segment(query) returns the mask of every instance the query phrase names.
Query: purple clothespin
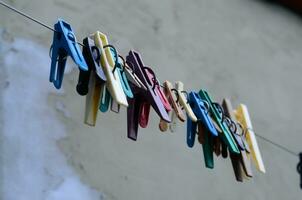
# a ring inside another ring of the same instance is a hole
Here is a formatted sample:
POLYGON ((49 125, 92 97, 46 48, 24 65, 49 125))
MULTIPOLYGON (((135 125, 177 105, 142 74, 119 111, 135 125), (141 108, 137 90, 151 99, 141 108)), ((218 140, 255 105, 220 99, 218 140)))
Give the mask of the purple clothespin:
POLYGON ((131 50, 126 58, 127 63, 129 66, 146 87, 147 91, 132 84, 131 83, 131 88, 134 94, 134 98, 128 98, 127 118, 128 130, 128 138, 135 140, 137 139, 138 125, 141 117, 148 117, 143 115, 142 114, 142 109, 146 106, 143 106, 147 104, 151 105, 156 112, 160 117, 162 119, 167 122, 172 122, 164 106, 162 101, 159 96, 156 92, 155 87, 156 89, 156 79, 155 75, 151 69, 145 66, 143 62, 139 53, 131 50), (155 77, 152 78, 148 76, 147 72, 152 72, 155 77))

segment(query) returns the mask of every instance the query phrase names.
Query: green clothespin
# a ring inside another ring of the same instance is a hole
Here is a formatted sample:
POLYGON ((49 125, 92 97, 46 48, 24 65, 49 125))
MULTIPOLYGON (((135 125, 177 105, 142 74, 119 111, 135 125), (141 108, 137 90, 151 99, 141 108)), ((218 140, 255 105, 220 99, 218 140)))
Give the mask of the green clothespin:
POLYGON ((208 102, 209 106, 209 112, 212 114, 213 118, 219 127, 222 131, 222 135, 221 133, 220 135, 224 143, 227 144, 228 147, 232 153, 236 153, 238 154, 240 153, 237 145, 225 122, 223 121, 223 117, 220 115, 222 114, 218 107, 214 104, 206 90, 200 90, 199 93, 200 97, 204 100, 208 102))

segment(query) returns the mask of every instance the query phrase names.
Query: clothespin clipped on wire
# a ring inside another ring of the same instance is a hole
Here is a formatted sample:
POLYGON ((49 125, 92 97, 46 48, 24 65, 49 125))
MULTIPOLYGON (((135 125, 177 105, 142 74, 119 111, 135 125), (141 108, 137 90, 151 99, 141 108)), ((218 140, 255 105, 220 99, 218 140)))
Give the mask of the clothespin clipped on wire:
POLYGON ((114 61, 110 59, 112 59, 110 49, 105 46, 109 44, 108 43, 107 36, 101 32, 97 31, 97 32, 90 36, 95 39, 94 40, 97 47, 99 47, 101 55, 100 63, 105 73, 107 79, 106 84, 102 90, 103 91, 106 89, 104 88, 108 89, 108 90, 114 101, 123 106, 127 107, 128 105, 127 99, 125 94, 122 88, 119 76, 118 77, 117 71, 113 71, 114 67, 114 61))
POLYGON ((88 71, 80 70, 78 82, 77 87, 77 92, 81 95, 86 95, 85 114, 84 123, 94 127, 95 125, 98 111, 100 103, 101 93, 101 87, 105 84, 106 78, 105 74, 100 65, 100 48, 96 47, 93 39, 86 37, 83 41, 84 46, 83 49, 83 54, 86 61, 88 65, 88 71))
MULTIPOLYGON (((222 133, 223 134, 219 135, 223 141, 222 145, 226 144, 225 148, 224 149, 226 150, 226 145, 230 150, 231 152, 239 154, 240 153, 237 145, 233 137, 226 124, 223 120, 223 111, 221 108, 221 106, 219 107, 218 108, 219 104, 213 102, 206 90, 201 90, 200 89, 199 94, 202 100, 206 101, 208 103, 209 107, 210 114, 212 115, 214 120, 222 131, 222 133)), ((227 152, 228 151, 223 151, 223 152, 227 152)))
POLYGON ((237 154, 230 152, 230 157, 232 164, 236 180, 243 183, 244 177, 251 177, 253 176, 251 166, 251 162, 249 154, 250 153, 249 146, 246 140, 245 136, 245 132, 243 126, 238 122, 237 121, 234 113, 232 104, 230 100, 226 98, 224 98, 222 102, 222 106, 224 110, 226 116, 224 119, 228 121, 229 127, 230 130, 233 135, 236 142, 240 151, 240 154, 237 154))
POLYGON ((50 49, 51 59, 51 67, 49 81, 52 82, 57 89, 60 89, 62 84, 67 58, 69 55, 82 71, 88 71, 88 67, 82 54, 80 48, 77 43, 75 35, 70 25, 61 19, 58 19, 58 22, 54 26, 55 31, 53 37, 53 41, 52 45, 50 49))
POLYGON ((302 190, 302 151, 299 155, 299 162, 297 166, 297 170, 300 175, 300 187, 302 190))
MULTIPOLYGON (((172 109, 170 113, 167 109, 167 111, 170 115, 172 120, 172 116, 175 117, 177 117, 180 121, 184 122, 185 120, 185 116, 179 104, 179 95, 176 89, 174 89, 172 84, 168 81, 165 81, 163 84, 164 92, 173 110, 172 109)), ((160 130, 163 132, 167 131, 169 127, 169 123, 161 119, 159 125, 160 130)), ((176 119, 173 119, 175 124, 176 119)), ((171 132, 173 132, 173 131, 170 127, 171 132)))
POLYGON ((144 104, 148 104, 152 106, 158 115, 165 121, 170 122, 170 118, 162 101, 156 89, 156 78, 154 72, 149 68, 145 66, 139 53, 131 50, 126 58, 126 62, 132 70, 141 81, 148 90, 144 90, 142 87, 138 87, 131 83, 131 89, 134 94, 134 98, 128 99, 129 103, 129 106, 127 110, 127 116, 128 138, 133 140, 137 140, 138 127, 139 123, 142 127, 142 122, 147 123, 149 115, 149 111, 143 109, 150 109, 150 106, 144 106, 144 104), (148 75, 147 71, 152 73, 152 77, 148 75))
POLYGON ((218 133, 214 126, 210 117, 209 107, 208 102, 202 100, 198 93, 194 92, 190 92, 188 97, 189 103, 192 109, 198 120, 198 121, 194 122, 189 117, 187 120, 187 143, 188 147, 192 148, 194 146, 195 138, 197 131, 197 126, 198 128, 198 134, 199 142, 202 144, 205 162, 206 167, 209 168, 214 168, 213 151, 213 143, 214 137, 218 137, 218 133))

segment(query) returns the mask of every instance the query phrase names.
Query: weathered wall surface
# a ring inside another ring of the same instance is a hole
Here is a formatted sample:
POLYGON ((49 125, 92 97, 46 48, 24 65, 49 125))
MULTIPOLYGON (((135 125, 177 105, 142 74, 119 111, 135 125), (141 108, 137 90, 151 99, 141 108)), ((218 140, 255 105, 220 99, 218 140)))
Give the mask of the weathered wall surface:
MULTIPOLYGON (((131 48, 140 51, 146 64, 153 67, 160 80, 183 81, 186 88, 194 90, 205 88, 219 101, 224 97, 232 98, 234 104, 245 103, 249 107, 256 132, 298 152, 302 150, 301 141, 301 121, 302 111, 299 107, 301 98, 301 82, 302 18, 276 5, 258 0, 186 0, 140 1, 136 0, 118 1, 76 0, 72 1, 54 0, 50 1, 26 0, 7 2, 49 24, 53 24, 57 17, 61 17, 72 24, 79 40, 98 29, 108 35, 109 39, 124 56, 131 48)), ((235 183, 230 160, 215 159, 215 170, 207 170, 204 165, 201 146, 197 145, 192 149, 187 149, 185 141, 185 125, 180 125, 176 133, 163 134, 157 129, 159 120, 153 111, 148 130, 140 130, 138 141, 134 142, 126 139, 126 115, 125 108, 119 115, 112 113, 100 114, 95 129, 82 125, 85 99, 76 95, 75 88, 78 72, 74 70, 65 78, 63 95, 51 94, 48 99, 49 105, 55 109, 63 107, 68 113, 58 111, 56 117, 63 122, 67 136, 58 143, 68 162, 80 177, 84 183, 104 194, 104 199, 248 199, 299 199, 301 192, 299 188, 299 177, 295 169, 298 159, 259 139, 258 140, 267 169, 267 174, 263 175, 254 170, 255 178, 243 184, 235 183)), ((42 44, 48 49, 52 39, 52 33, 0 7, 0 26, 16 37, 23 37, 42 44)), ((37 119, 43 117, 43 113, 37 115, 37 119)))

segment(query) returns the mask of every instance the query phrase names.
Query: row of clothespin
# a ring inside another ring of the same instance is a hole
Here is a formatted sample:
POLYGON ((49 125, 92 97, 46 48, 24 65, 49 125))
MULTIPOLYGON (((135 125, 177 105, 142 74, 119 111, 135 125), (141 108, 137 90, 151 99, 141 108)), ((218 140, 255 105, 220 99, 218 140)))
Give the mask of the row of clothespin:
POLYGON ((253 176, 252 172, 251 161, 255 163, 258 170, 265 173, 265 169, 247 108, 243 103, 235 111, 229 99, 225 99, 219 104, 214 102, 206 90, 201 90, 197 93, 185 91, 183 82, 177 82, 173 85, 170 81, 166 81, 161 85, 152 69, 144 64, 141 56, 138 52, 131 50, 124 60, 113 46, 109 44, 107 36, 99 31, 85 38, 82 44, 78 43, 70 25, 62 20, 58 20, 54 27, 55 31, 51 48, 51 63, 50 80, 58 90, 62 84, 67 57, 70 56, 79 67, 80 72, 76 91, 81 95, 86 95, 85 117, 84 122, 89 125, 94 126, 96 122, 98 111, 105 112, 110 109, 115 112, 119 112, 120 106, 127 107, 127 134, 130 139, 137 141, 138 127, 147 128, 151 106, 160 118, 159 127, 161 131, 175 131, 178 121, 183 122, 187 119, 187 147, 193 147, 197 135, 198 141, 202 146, 206 168, 214 168, 214 154, 226 158, 229 154, 235 174, 236 180, 240 181, 253 176), (83 47, 81 52, 79 44, 83 47))

